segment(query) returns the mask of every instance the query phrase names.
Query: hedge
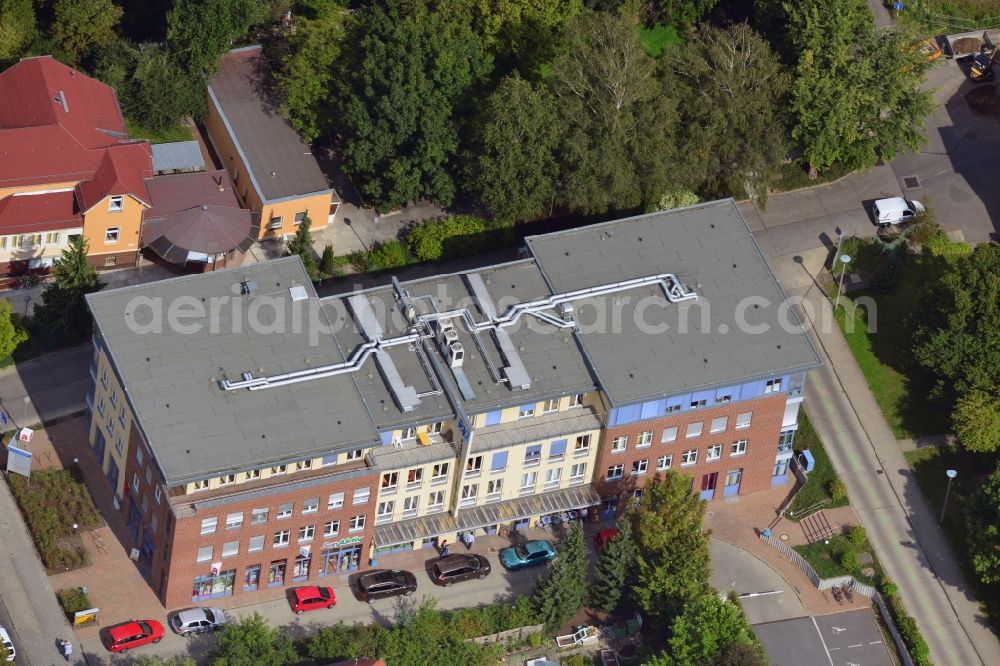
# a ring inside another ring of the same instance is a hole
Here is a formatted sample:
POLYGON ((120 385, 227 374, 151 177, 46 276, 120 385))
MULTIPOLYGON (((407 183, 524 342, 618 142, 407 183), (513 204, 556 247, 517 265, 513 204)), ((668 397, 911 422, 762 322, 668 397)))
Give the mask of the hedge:
POLYGON ((929 647, 920 633, 914 618, 907 613, 899 598, 897 586, 883 577, 879 586, 902 638, 907 647, 916 666, 933 666, 929 656, 929 647))
POLYGON ((509 244, 512 223, 504 221, 490 221, 471 215, 454 215, 443 220, 423 223, 413 228, 406 237, 407 245, 419 261, 435 261, 454 258, 486 252, 509 244))

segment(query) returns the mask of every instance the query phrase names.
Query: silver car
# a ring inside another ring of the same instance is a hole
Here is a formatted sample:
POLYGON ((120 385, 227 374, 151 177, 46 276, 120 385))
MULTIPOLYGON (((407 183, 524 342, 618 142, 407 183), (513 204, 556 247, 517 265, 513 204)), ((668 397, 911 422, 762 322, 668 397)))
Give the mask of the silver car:
POLYGON ((6 661, 10 662, 14 662, 16 655, 15 649, 8 632, 3 626, 0 626, 0 644, 6 649, 6 661))
POLYGON ((186 636, 218 630, 223 628, 230 620, 222 609, 197 607, 180 611, 169 618, 169 625, 174 632, 182 636, 186 636))

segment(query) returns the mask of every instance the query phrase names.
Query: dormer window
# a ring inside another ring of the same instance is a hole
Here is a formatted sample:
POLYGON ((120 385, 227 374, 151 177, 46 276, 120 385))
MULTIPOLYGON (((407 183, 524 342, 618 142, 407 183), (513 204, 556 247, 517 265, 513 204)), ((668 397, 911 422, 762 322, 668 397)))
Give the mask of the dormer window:
POLYGON ((124 196, 120 195, 114 195, 109 198, 109 212, 121 212, 123 209, 124 200, 124 196))

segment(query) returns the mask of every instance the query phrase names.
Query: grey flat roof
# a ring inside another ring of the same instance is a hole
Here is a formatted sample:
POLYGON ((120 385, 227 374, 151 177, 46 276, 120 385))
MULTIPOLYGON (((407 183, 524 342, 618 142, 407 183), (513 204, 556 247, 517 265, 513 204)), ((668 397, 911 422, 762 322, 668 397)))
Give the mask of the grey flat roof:
POLYGON ((343 361, 343 357, 329 333, 310 341, 309 304, 321 312, 315 292, 297 256, 227 270, 175 278, 87 295, 100 334, 120 375, 139 423, 169 485, 229 472, 379 444, 379 436, 350 374, 260 390, 223 391, 216 384, 224 375, 237 380, 244 371, 273 374, 343 361), (183 318, 184 325, 201 325, 199 330, 186 333, 170 329, 166 315, 172 302, 178 307, 185 299, 189 311, 203 303, 204 315, 183 318), (165 313, 159 330, 140 334, 131 329, 136 325, 154 329, 153 307, 165 313), (288 295, 291 286, 303 286, 309 299, 295 302, 288 295), (241 297, 239 285, 244 279, 256 283, 256 293, 241 297), (129 306, 136 298, 152 299, 153 306, 139 306, 130 317, 129 306), (211 303, 219 303, 217 325, 210 327, 211 303))
MULTIPOLYGON (((621 316, 600 316, 577 335, 613 405, 620 405, 818 367, 822 363, 791 310, 778 312, 787 299, 732 198, 695 206, 633 217, 571 230, 526 238, 526 244, 556 293, 670 272, 699 296, 697 302, 670 304, 660 288, 646 287, 603 298, 605 312, 621 311, 621 316), (745 322, 768 327, 766 332, 751 332, 736 323, 741 301, 745 306, 745 322)), ((590 315, 578 308, 578 320, 590 315)))
POLYGON ((185 141, 156 144, 151 144, 153 169, 155 173, 163 173, 204 171, 206 166, 197 140, 185 141))
POLYGON ((233 50, 221 58, 219 71, 210 79, 208 89, 210 98, 217 106, 233 140, 247 163, 251 177, 261 195, 267 202, 304 194, 333 191, 309 148, 279 112, 277 101, 269 93, 274 87, 270 72, 258 46, 233 50))
POLYGON ((540 440, 553 439, 570 434, 600 429, 602 424, 596 414, 589 408, 581 407, 566 411, 546 414, 516 422, 478 428, 470 449, 474 452, 482 452, 540 440))

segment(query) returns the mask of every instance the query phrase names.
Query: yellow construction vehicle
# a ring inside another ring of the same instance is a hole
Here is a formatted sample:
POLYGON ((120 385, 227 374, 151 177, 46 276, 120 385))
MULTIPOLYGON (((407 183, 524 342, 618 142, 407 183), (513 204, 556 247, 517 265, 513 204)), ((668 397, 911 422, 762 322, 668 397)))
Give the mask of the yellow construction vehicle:
POLYGON ((1000 45, 991 49, 983 47, 980 53, 974 57, 970 65, 969 77, 976 82, 988 81, 994 79, 993 64, 1000 53, 1000 45))

